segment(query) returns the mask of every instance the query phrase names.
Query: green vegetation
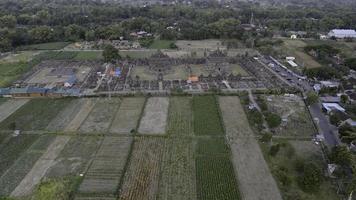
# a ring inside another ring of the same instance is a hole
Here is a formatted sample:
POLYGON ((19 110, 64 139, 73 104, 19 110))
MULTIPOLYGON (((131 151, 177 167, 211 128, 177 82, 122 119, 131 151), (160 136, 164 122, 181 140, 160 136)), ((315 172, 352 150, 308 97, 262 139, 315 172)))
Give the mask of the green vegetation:
POLYGON ((100 60, 104 57, 102 57, 102 52, 100 51, 80 51, 75 53, 78 54, 73 58, 76 60, 100 60))
POLYGON ((191 105, 192 99, 187 97, 171 97, 170 100, 169 109, 168 124, 168 128, 167 130, 168 134, 181 135, 189 135, 193 134, 191 105))
POLYGON ((28 64, 27 64, 23 62, 17 62, 15 63, 4 63, 0 64, 0 87, 6 87, 10 85, 14 80, 18 79, 21 75, 22 74, 28 70, 29 68, 28 64))
POLYGON ((70 42, 52 42, 48 43, 44 43, 31 45, 21 46, 16 49, 21 50, 27 50, 25 51, 32 50, 58 50, 62 49, 66 46, 70 44, 70 42))
POLYGON ((54 118, 60 110, 62 110, 65 106, 71 102, 71 99, 34 99, 27 103, 6 119, 0 123, 0 128, 4 130, 8 130, 11 124, 16 123, 16 128, 22 130, 44 130, 50 121, 50 120, 54 118))
POLYGON ((216 138, 204 138, 198 139, 198 141, 196 153, 200 155, 211 156, 216 156, 221 155, 228 154, 230 151, 228 147, 225 142, 224 138, 220 137, 216 138))
POLYGON ((278 127, 281 123, 281 121, 282 121, 280 116, 278 114, 274 113, 272 113, 268 112, 264 114, 266 119, 266 121, 268 125, 270 128, 274 128, 278 127))
POLYGON ((106 45, 102 53, 102 57, 103 57, 105 62, 112 62, 118 59, 120 59, 119 51, 114 46, 110 45, 106 45))
POLYGON ((214 96, 194 96, 193 99, 193 106, 194 128, 194 133, 197 135, 215 135, 224 134, 223 128, 221 124, 220 117, 218 109, 216 100, 214 96))
POLYGON ((307 95, 306 100, 305 100, 307 105, 311 105, 317 103, 319 101, 319 97, 317 93, 313 92, 308 92, 307 95))
POLYGON ((152 44, 150 44, 149 48, 154 49, 172 49, 176 48, 174 41, 168 40, 154 40, 152 44))

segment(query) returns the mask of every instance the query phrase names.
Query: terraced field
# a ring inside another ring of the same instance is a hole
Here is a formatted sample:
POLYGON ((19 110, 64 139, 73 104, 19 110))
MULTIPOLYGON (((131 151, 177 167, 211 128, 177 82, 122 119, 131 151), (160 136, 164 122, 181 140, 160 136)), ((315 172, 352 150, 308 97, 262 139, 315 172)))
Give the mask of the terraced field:
POLYGON ((110 128, 110 133, 123 134, 128 134, 132 132, 132 131, 136 129, 145 101, 145 98, 138 97, 136 98, 124 98, 116 115, 114 119, 110 128))

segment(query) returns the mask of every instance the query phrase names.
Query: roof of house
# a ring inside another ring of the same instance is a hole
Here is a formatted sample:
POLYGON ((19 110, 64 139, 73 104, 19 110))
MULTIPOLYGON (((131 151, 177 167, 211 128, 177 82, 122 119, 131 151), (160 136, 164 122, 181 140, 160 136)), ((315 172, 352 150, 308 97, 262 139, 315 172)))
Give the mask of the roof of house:
POLYGON ((27 90, 27 93, 46 93, 48 89, 44 88, 33 87, 29 87, 27 90))
POLYGON ((0 95, 6 95, 10 93, 10 89, 8 88, 0 88, 0 95))
POLYGON ((13 94, 22 94, 27 93, 28 88, 27 87, 25 88, 11 88, 10 93, 13 94))
POLYGON ((337 97, 331 96, 327 96, 323 97, 320 97, 320 100, 325 103, 337 103, 341 101, 341 98, 336 96, 337 97))
POLYGON ((333 110, 338 110, 344 112, 346 112, 344 111, 346 110, 337 103, 322 103, 322 106, 329 112, 333 110))
POLYGON ((356 121, 351 119, 351 118, 348 119, 344 121, 349 124, 349 125, 354 127, 355 125, 356 127, 356 121))
POLYGON ((74 75, 72 76, 71 76, 67 79, 65 83, 71 84, 71 85, 75 83, 77 80, 76 76, 74 75))
POLYGON ((337 35, 356 35, 356 31, 351 29, 334 29, 332 30, 331 31, 331 32, 337 35))

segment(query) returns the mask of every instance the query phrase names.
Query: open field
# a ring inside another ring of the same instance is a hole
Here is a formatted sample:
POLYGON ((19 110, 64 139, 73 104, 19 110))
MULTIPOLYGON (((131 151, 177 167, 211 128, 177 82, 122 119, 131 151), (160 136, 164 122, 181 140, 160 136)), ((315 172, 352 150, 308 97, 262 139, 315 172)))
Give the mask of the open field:
POLYGON ((93 194, 101 196, 115 196, 116 194, 119 183, 124 171, 123 172, 130 151, 130 147, 132 143, 132 137, 105 137, 101 146, 96 154, 94 159, 88 170, 85 175, 84 179, 79 188, 79 196, 84 196, 87 194, 93 194))
POLYGON ((65 128, 64 130, 67 131, 71 132, 75 131, 79 129, 81 124, 82 124, 89 114, 95 105, 98 99, 94 98, 89 98, 87 99, 83 99, 83 104, 80 108, 80 109, 75 116, 69 123, 65 128))
POLYGON ((211 39, 213 40, 180 40, 176 41, 176 44, 179 49, 190 50, 192 51, 197 50, 217 50, 218 48, 221 50, 226 49, 226 45, 225 47, 220 40, 215 40, 211 39))
POLYGON ((128 134, 132 132, 132 130, 135 130, 137 126, 138 122, 139 119, 144 106, 145 98, 138 97, 136 98, 124 98, 114 119, 110 128, 110 133, 124 134, 128 134))
POLYGON ((9 130, 15 125, 17 129, 24 130, 41 130, 45 129, 50 122, 57 114, 59 112, 73 100, 71 99, 33 99, 20 108, 6 119, 0 123, 0 128, 4 130, 9 130))
MULTIPOLYGON (((4 102, 0 104, 0 111, 1 109, 0 116, 0 122, 1 122, 11 115, 13 113, 18 109, 29 101, 28 99, 9 99, 11 100, 4 101, 4 102)), ((6 99, 2 99, 0 100, 4 100, 6 99)))
POLYGON ((99 60, 103 59, 102 55, 102 51, 77 51, 77 55, 74 58, 74 60, 99 60))
POLYGON ((211 200, 217 199, 236 200, 240 198, 237 181, 235 175, 233 166, 230 160, 230 151, 223 138, 199 138, 196 148, 196 173, 197 189, 198 199, 211 200))
POLYGON ((317 132, 314 127, 312 120, 307 110, 306 111, 306 106, 304 102, 301 97, 297 96, 293 96, 289 97, 285 96, 280 96, 274 95, 276 96, 267 96, 267 102, 269 112, 277 113, 282 119, 282 123, 279 127, 275 129, 277 135, 283 136, 302 137, 311 137, 317 132))
POLYGON ((355 49, 356 45, 356 42, 348 42, 329 40, 305 40, 304 42, 308 44, 309 45, 329 45, 340 50, 341 50, 341 54, 342 54, 346 57, 355 57, 356 55, 355 49))
POLYGON ((143 49, 145 50, 120 50, 119 55, 121 55, 121 57, 125 57, 124 58, 128 56, 128 57, 137 59, 142 58, 146 58, 150 57, 155 53, 158 51, 154 50, 149 50, 143 49))
POLYGON ((55 164, 47 172, 45 176, 47 178, 56 178, 70 176, 77 176, 81 173, 84 173, 90 161, 94 156, 101 143, 102 137, 96 136, 85 136, 82 135, 78 136, 71 136, 70 140, 66 144, 56 159, 55 164))
MULTIPOLYGON (((192 139, 186 138, 173 138, 167 140, 163 157, 162 164, 162 172, 159 185, 158 198, 160 200, 193 200, 197 199, 196 188, 195 174, 194 151, 194 143, 192 139)), ((178 132, 174 134, 182 134, 178 132)))
POLYGON ((168 40, 154 40, 154 41, 149 47, 149 48, 154 49, 169 49, 172 47, 169 45, 174 44, 174 41, 168 40))
POLYGON ((152 80, 156 80, 158 76, 153 73, 149 71, 148 66, 134 66, 131 71, 131 76, 134 77, 138 76, 140 79, 141 80, 147 80, 151 81, 152 80))
POLYGON ((188 79, 189 75, 188 71, 185 67, 185 66, 180 65, 178 66, 173 66, 171 72, 165 75, 163 75, 164 80, 184 80, 188 79))
POLYGON ((279 186, 283 196, 286 199, 297 199, 320 200, 318 199, 329 200, 340 199, 337 195, 333 187, 327 178, 322 179, 322 183, 318 192, 314 193, 309 193, 303 192, 300 188, 298 184, 298 178, 300 172, 297 171, 296 163, 303 161, 304 163, 311 162, 315 163, 321 170, 324 169, 324 162, 321 156, 321 151, 320 147, 316 145, 311 141, 298 141, 277 139, 273 139, 273 144, 280 144, 280 149, 275 156, 271 156, 269 152, 270 145, 265 143, 259 143, 262 149, 265 157, 274 176, 279 186), (289 178, 290 184, 284 184, 285 177, 289 178), (282 174, 285 173, 284 177, 282 174))
POLYGON ((241 105, 238 97, 220 97, 219 100, 224 124, 229 143, 232 153, 232 161, 234 165, 235 172, 237 176, 242 199, 253 200, 263 197, 265 199, 282 200, 278 187, 270 172, 267 164, 264 158, 260 148, 249 125, 247 118, 241 105))
POLYGON ((289 54, 286 56, 292 56, 296 58, 296 60, 297 64, 301 65, 307 68, 314 68, 321 67, 321 64, 317 62, 314 58, 309 55, 305 53, 303 48, 308 45, 306 43, 300 40, 295 40, 285 39, 284 42, 284 50, 285 54, 289 54))
POLYGON ((193 133, 192 115, 191 106, 192 102, 192 98, 186 97, 171 97, 170 100, 168 122, 167 133, 173 136, 183 136, 192 135, 193 133))
POLYGON ((23 62, 27 62, 31 60, 35 55, 39 54, 39 52, 35 51, 24 51, 22 52, 12 53, 5 57, 0 59, 0 64, 6 63, 23 62))
POLYGON ((98 100, 94 107, 81 126, 79 130, 81 132, 89 133, 92 132, 106 132, 111 124, 112 120, 115 115, 118 108, 120 104, 121 100, 120 98, 104 99, 99 99, 98 100))
POLYGON ((119 198, 121 200, 135 200, 142 199, 153 200, 157 198, 157 192, 158 190, 161 161, 165 147, 165 141, 163 138, 145 137, 135 139, 134 146, 129 165, 124 177, 124 181, 121 190, 119 198))
POLYGON ((29 135, 29 137, 33 137, 33 139, 37 139, 28 149, 24 148, 25 151, 11 166, 0 178, 0 196, 6 196, 11 194, 11 193, 31 170, 33 166, 37 161, 46 151, 48 147, 51 143, 55 137, 45 135, 38 138, 39 135, 29 135))
POLYGON ((21 46, 16 49, 20 50, 57 50, 61 49, 70 44, 70 42, 53 42, 49 43, 45 43, 30 45, 21 46))
POLYGON ((152 97, 147 100, 147 102, 140 124, 138 131, 141 134, 164 134, 166 129, 166 124, 168 112, 169 99, 164 97, 152 97))
POLYGON ((29 70, 29 66, 27 63, 23 62, 14 62, 12 63, 0 63, 0 87, 5 87, 9 86, 12 82, 18 79, 22 74, 28 70, 29 70))
POLYGON ((11 194, 11 196, 19 197, 20 196, 25 196, 30 195, 30 194, 33 190, 37 184, 39 184, 42 178, 46 173, 49 168, 55 164, 55 160, 56 158, 62 150, 67 142, 71 139, 67 136, 57 136, 55 140, 49 145, 47 149, 39 159, 34 165, 33 167, 28 173, 14 190, 11 194))
POLYGON ((194 133, 197 135, 220 135, 224 134, 223 128, 221 124, 219 113, 216 100, 214 96, 194 96, 193 99, 193 107, 194 129, 194 133))

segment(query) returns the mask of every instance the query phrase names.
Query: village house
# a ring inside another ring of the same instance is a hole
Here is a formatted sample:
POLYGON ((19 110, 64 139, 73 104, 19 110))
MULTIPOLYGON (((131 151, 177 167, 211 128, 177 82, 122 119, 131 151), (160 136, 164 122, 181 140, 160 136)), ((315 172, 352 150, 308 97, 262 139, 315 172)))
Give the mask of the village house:
POLYGON ((356 38, 356 31, 351 29, 335 29, 331 30, 328 34, 328 35, 330 38, 333 37, 342 39, 345 38, 356 38))

